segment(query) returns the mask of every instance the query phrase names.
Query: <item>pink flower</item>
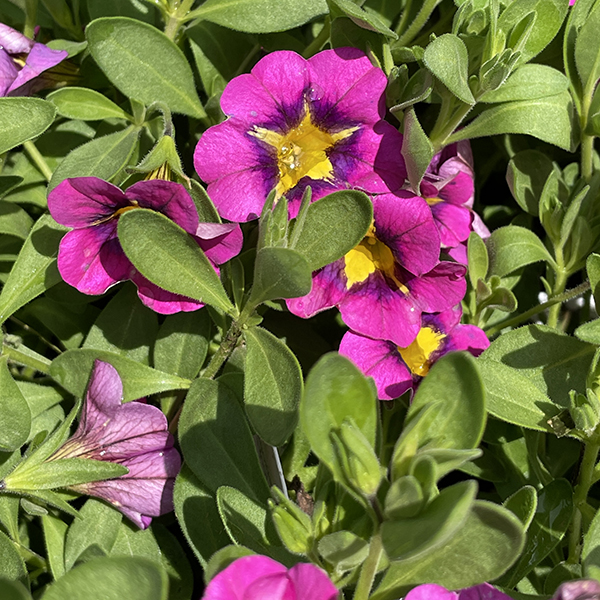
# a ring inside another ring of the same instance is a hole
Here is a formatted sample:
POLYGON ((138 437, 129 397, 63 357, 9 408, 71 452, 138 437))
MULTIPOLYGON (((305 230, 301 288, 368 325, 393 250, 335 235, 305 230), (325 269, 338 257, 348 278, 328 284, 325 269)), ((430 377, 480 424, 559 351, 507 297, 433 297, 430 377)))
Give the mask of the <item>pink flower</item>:
POLYGON ((7 25, 0 23, 0 97, 7 96, 20 96, 32 94, 46 87, 46 83, 40 75, 45 71, 55 66, 67 57, 68 53, 63 50, 52 50, 43 44, 35 42, 7 25))
POLYGON ((461 590, 456 592, 448 591, 444 587, 434 584, 425 584, 417 586, 405 596, 405 600, 512 600, 509 596, 501 592, 491 585, 487 583, 482 584, 461 590))
POLYGON ((278 198, 284 194, 289 201, 290 216, 296 216, 304 189, 310 184, 313 201, 338 189, 357 188, 373 193, 382 193, 399 189, 405 181, 406 169, 400 153, 402 137, 394 127, 384 121, 386 77, 382 70, 374 66, 363 52, 354 48, 338 48, 318 53, 308 60, 291 51, 273 52, 258 62, 249 74, 240 75, 229 82, 221 98, 221 107, 229 119, 208 129, 202 136, 195 151, 194 162, 197 172, 208 185, 208 192, 222 216, 231 221, 247 221, 257 218, 270 191, 275 188, 278 198))
POLYGON ((117 227, 119 216, 126 211, 138 208, 150 209, 164 214, 193 236, 215 268, 240 252, 243 240, 239 224, 200 223, 193 200, 181 184, 158 179, 137 182, 124 192, 114 185, 95 177, 79 177, 65 180, 53 189, 48 196, 48 209, 57 222, 74 229, 64 236, 60 244, 58 258, 58 268, 65 281, 85 294, 102 294, 118 282, 130 279, 136 284, 139 296, 143 303, 159 313, 169 314, 181 311, 193 311, 203 307, 202 303, 164 290, 149 281, 138 272, 123 252, 117 236, 117 227))
POLYGON ((74 435, 46 460, 51 461, 69 458, 85 458, 116 463, 128 468, 129 472, 119 478, 74 485, 69 488, 81 493, 101 498, 113 505, 142 529, 147 528, 153 518, 173 510, 173 485, 182 463, 178 452, 173 446, 174 440, 169 431, 166 416, 157 408, 139 401, 122 404, 123 388, 119 374, 112 365, 96 359, 86 393, 79 425, 74 435))
POLYGON ((205 590, 203 600, 331 600, 338 598, 338 591, 325 573, 313 564, 300 563, 289 569, 270 558, 260 555, 251 555, 237 559, 212 579, 205 590))

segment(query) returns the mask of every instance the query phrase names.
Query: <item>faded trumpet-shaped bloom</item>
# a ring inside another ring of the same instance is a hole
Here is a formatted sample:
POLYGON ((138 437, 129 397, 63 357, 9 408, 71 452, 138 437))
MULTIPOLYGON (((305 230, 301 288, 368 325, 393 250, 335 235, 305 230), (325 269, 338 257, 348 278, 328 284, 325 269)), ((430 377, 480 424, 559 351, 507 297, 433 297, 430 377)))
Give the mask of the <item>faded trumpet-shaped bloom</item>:
POLYGON ((338 598, 338 591, 325 573, 315 565, 307 563, 300 563, 289 569, 270 558, 260 555, 252 555, 238 558, 209 582, 202 600, 334 600, 338 598))
POLYGON ((65 50, 53 50, 41 43, 35 42, 7 25, 0 23, 0 97, 7 96, 18 96, 29 95, 47 87, 47 83, 41 75, 64 60, 68 54, 65 50))
POLYGON ((321 52, 307 60, 292 51, 273 52, 258 62, 251 72, 232 79, 223 92, 220 106, 229 119, 208 129, 202 136, 195 151, 194 164, 199 175, 208 185, 208 192, 222 216, 228 220, 241 222, 257 218, 270 191, 275 188, 277 199, 284 194, 289 201, 290 216, 296 216, 303 192, 307 186, 311 185, 313 201, 338 189, 357 188, 374 194, 397 190, 404 184, 406 171, 400 151, 403 138, 394 127, 384 121, 386 77, 382 70, 374 66, 363 52, 354 48, 338 48, 321 52))
POLYGON ((123 388, 119 374, 112 365, 96 359, 86 393, 80 420, 76 433, 51 456, 47 460, 51 461, 69 458, 84 458, 117 463, 128 468, 130 472, 118 478, 75 485, 69 488, 80 493, 98 497, 107 501, 144 530, 154 517, 173 511, 173 485, 181 465, 180 455, 173 445, 175 440, 169 432, 166 416, 156 407, 137 401, 122 404, 123 388))
POLYGON ((435 584, 426 584, 420 585, 411 590, 405 597, 405 600, 511 600, 510 596, 503 593, 488 583, 482 583, 482 584, 454 592, 435 584))
POLYGON ((440 245, 439 236, 428 205, 423 199, 403 191, 396 194, 384 194, 373 197, 374 219, 372 227, 360 244, 340 259, 314 273, 311 292, 305 297, 287 300, 288 309, 295 315, 306 318, 333 306, 339 306, 344 322, 354 331, 371 338, 388 340, 402 347, 408 347, 417 336, 421 327, 421 313, 426 312, 441 312, 460 302, 466 290, 465 267, 455 263, 439 261, 440 245))
POLYGON ((481 329, 473 325, 460 325, 461 310, 460 305, 438 314, 423 314, 421 327, 414 341, 408 347, 400 347, 389 341, 370 339, 350 331, 345 334, 340 345, 339 352, 352 360, 365 375, 373 377, 381 400, 391 400, 397 398, 410 389, 415 389, 434 363, 448 352, 466 350, 476 357, 489 346, 489 340, 481 329))
POLYGON ((145 208, 164 214, 193 236, 215 268, 240 252, 243 240, 241 231, 238 224, 199 223, 198 214, 192 199, 181 184, 157 179, 138 182, 124 191, 106 181, 93 177, 83 177, 64 180, 51 191, 48 197, 48 207, 53 218, 59 223, 73 229, 64 236, 60 244, 58 258, 58 268, 65 281, 85 294, 101 294, 116 283, 129 279, 137 285, 139 297, 145 305, 162 314, 196 310, 202 307, 202 303, 167 291, 150 282, 138 272, 123 251, 117 236, 117 226, 120 215, 129 210, 145 208))

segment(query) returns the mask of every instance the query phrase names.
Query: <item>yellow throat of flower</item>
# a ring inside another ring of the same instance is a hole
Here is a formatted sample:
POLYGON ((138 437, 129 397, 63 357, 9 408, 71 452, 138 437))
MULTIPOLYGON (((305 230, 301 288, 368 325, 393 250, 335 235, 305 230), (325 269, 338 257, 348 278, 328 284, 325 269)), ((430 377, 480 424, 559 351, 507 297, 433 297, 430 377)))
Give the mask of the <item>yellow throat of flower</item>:
POLYGON ((440 346, 446 335, 438 332, 429 327, 422 327, 419 332, 416 338, 408 347, 404 348, 398 347, 398 350, 403 360, 414 375, 424 377, 428 373, 430 366, 429 360, 431 356, 440 346))
POLYGON ((355 284, 365 281, 369 276, 377 270, 382 272, 387 279, 392 281, 403 294, 408 294, 408 289, 398 279, 395 274, 395 269, 396 261, 390 248, 378 239, 375 234, 375 228, 373 224, 362 241, 345 255, 345 265, 344 270, 347 278, 346 287, 348 290, 355 284))
POLYGON ((278 182, 276 189, 276 197, 279 198, 295 186, 304 177, 309 177, 316 180, 331 180, 333 175, 333 167, 329 159, 327 152, 338 142, 349 137, 359 127, 354 127, 335 133, 329 133, 322 130, 313 124, 310 113, 309 105, 305 103, 305 114, 301 122, 283 135, 262 127, 256 127, 248 133, 277 149, 278 182))

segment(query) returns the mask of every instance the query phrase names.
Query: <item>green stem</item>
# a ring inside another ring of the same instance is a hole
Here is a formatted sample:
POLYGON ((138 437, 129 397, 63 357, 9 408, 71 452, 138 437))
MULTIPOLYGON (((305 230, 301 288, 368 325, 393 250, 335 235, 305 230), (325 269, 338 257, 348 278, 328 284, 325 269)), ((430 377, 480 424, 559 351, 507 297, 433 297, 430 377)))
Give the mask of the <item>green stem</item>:
POLYGON ((400 36, 404 31, 406 27, 408 18, 411 10, 412 0, 407 0, 405 6, 404 10, 402 13, 401 17, 394 32, 400 36))
POLYGON ((175 42, 177 39, 181 26, 190 19, 190 10, 194 0, 184 0, 177 7, 175 11, 168 14, 168 18, 166 21, 164 32, 168 38, 175 42))
POLYGON ((329 19, 327 18, 324 23, 323 27, 319 33, 304 51, 302 56, 305 58, 309 58, 321 50, 323 46, 328 42, 331 31, 331 24, 329 19))
POLYGON ((425 24, 433 11, 437 5, 439 0, 424 0, 422 7, 409 27, 399 38, 397 42, 397 46, 406 46, 410 43, 425 24))
MULTIPOLYGON (((562 248, 556 246, 555 251, 556 264, 555 273, 555 280, 553 288, 553 298, 564 293, 568 275, 564 267, 564 260, 562 248)), ((553 305, 549 310, 547 325, 554 328, 557 327, 562 301, 553 305)))
MULTIPOLYGON (((435 132, 436 127, 433 132, 432 130, 431 141, 434 147, 434 151, 437 152, 448 143, 450 137, 473 107, 471 104, 460 102, 459 108, 455 111, 453 116, 446 122, 445 126, 441 127, 439 132, 435 132)), ((436 126, 444 121, 442 121, 439 116, 436 126)))
POLYGON ((22 144, 29 157, 40 171, 48 183, 51 180, 53 172, 48 165, 46 161, 32 141, 26 141, 22 144))
POLYGON ((356 586, 353 600, 368 600, 371 589, 377 570, 378 565, 383 552, 383 548, 380 531, 377 531, 371 539, 368 556, 362 566, 359 579, 356 586))
POLYGON ((581 295, 590 289, 590 281, 586 281, 571 290, 568 290, 557 296, 554 296, 546 302, 534 307, 523 313, 514 317, 508 318, 496 324, 485 330, 488 337, 492 337, 503 329, 509 327, 513 327, 526 321, 530 318, 538 314, 551 307, 581 295))
POLYGON ((582 513, 581 508, 586 502, 588 493, 593 481, 594 470, 600 448, 600 443, 588 441, 585 445, 584 453, 580 468, 578 485, 574 489, 574 511, 569 538, 569 554, 567 562, 573 564, 579 563, 581 546, 582 513))
POLYGON ((25 6, 26 8, 25 12, 26 16, 24 28, 23 33, 26 37, 33 39, 35 27, 37 19, 38 0, 26 0, 25 6))
POLYGON ((594 136, 582 133, 581 144, 581 173, 586 182, 589 183, 591 179, 593 171, 593 156, 594 136))
POLYGON ((6 355, 9 360, 25 366, 30 367, 44 374, 48 375, 51 362, 33 351, 25 352, 19 349, 4 343, 3 342, 1 355, 6 355))

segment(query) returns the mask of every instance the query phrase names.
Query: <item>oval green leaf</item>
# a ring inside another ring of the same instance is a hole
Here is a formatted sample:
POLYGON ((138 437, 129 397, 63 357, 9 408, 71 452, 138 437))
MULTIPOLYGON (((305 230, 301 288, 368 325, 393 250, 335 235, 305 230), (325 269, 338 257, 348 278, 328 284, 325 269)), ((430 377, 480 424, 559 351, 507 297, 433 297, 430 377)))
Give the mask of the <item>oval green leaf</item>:
POLYGON ((56 107, 48 101, 36 98, 16 97, 1 97, 0 102, 0 155, 22 143, 38 136, 46 130, 52 123, 56 114, 56 107))
POLYGON ((21 447, 28 439, 31 427, 31 413, 28 404, 11 375, 8 369, 6 357, 1 357, 0 362, 0 452, 11 452, 21 447))
POLYGON ((89 120, 101 120, 111 118, 118 118, 131 120, 131 116, 104 95, 99 92, 88 88, 74 87, 68 87, 55 91, 48 95, 47 99, 55 105, 59 114, 70 119, 89 120))

